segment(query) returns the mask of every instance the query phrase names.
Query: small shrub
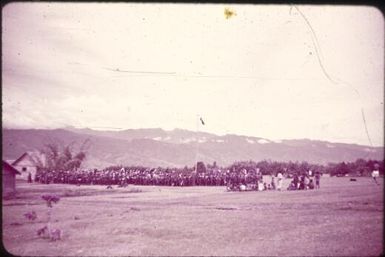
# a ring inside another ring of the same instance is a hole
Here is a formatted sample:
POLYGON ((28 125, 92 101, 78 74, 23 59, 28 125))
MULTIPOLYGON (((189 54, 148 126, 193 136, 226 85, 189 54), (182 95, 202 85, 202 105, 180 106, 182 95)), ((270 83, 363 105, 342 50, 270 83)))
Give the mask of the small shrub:
POLYGON ((51 232, 51 233, 50 237, 51 241, 61 240, 62 236, 62 230, 58 229, 53 229, 51 232))
POLYGON ((49 227, 45 226, 43 227, 39 229, 38 228, 37 235, 44 238, 48 237, 48 228, 49 227))
POLYGON ((26 213, 23 215, 29 220, 34 221, 37 217, 37 215, 35 211, 30 212, 26 213))
POLYGON ((52 208, 52 203, 57 203, 60 199, 60 197, 56 195, 52 194, 53 195, 49 194, 45 194, 47 195, 42 195, 42 200, 43 198, 46 202, 48 207, 52 208))
MULTIPOLYGON (((52 241, 60 240, 61 238, 62 233, 60 229, 51 229, 51 215, 53 204, 59 202, 60 198, 60 197, 54 194, 44 194, 46 195, 42 195, 42 199, 46 201, 48 208, 48 213, 47 211, 48 216, 48 220, 47 225, 41 228, 37 231, 37 235, 44 238, 48 238, 52 241)), ((56 222, 58 221, 57 219, 56 222)))

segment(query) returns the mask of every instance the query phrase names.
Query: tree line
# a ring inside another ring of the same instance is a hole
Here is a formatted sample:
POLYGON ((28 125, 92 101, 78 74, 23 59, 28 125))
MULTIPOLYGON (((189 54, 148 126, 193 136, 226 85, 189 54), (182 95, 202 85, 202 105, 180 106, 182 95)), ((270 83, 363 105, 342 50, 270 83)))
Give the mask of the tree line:
MULTIPOLYGON (((353 162, 349 162, 329 163, 326 165, 309 163, 305 161, 299 162, 291 162, 293 161, 285 162, 273 161, 269 160, 265 160, 257 162, 251 160, 249 161, 244 161, 236 162, 231 165, 227 167, 227 169, 234 170, 239 170, 244 169, 248 170, 253 169, 259 169, 263 175, 268 175, 277 174, 278 172, 282 172, 289 175, 298 174, 306 174, 310 169, 313 173, 318 172, 324 174, 329 174, 332 176, 344 176, 348 174, 356 176, 367 176, 375 169, 379 170, 380 174, 384 174, 384 160, 367 160, 360 158, 353 162)), ((210 167, 214 165, 209 166, 210 167)))
MULTIPOLYGON (((237 161, 230 165, 222 167, 218 166, 216 162, 207 165, 201 161, 197 162, 197 173, 204 173, 216 170, 239 172, 244 169, 249 170, 258 170, 264 175, 274 175, 281 172, 287 175, 300 174, 305 174, 309 171, 329 174, 332 176, 344 176, 347 174, 358 176, 367 176, 375 169, 379 170, 380 174, 384 174, 384 160, 367 160, 360 158, 353 162, 349 162, 329 163, 326 165, 309 163, 305 161, 300 162, 296 161, 291 161, 287 162, 279 161, 264 160, 256 162, 252 160, 246 161, 237 161)), ((36 160, 35 162, 40 170, 49 171, 74 171, 80 169, 83 162, 86 158, 86 147, 89 142, 85 141, 76 152, 73 143, 65 146, 60 147, 57 143, 46 144, 40 152, 44 155, 44 160, 36 160)), ((123 167, 123 165, 115 165, 104 168, 115 170, 123 167)), ((179 169, 188 172, 195 170, 195 167, 190 168, 186 166, 179 169)), ((138 165, 129 167, 132 168, 148 168, 138 165)))

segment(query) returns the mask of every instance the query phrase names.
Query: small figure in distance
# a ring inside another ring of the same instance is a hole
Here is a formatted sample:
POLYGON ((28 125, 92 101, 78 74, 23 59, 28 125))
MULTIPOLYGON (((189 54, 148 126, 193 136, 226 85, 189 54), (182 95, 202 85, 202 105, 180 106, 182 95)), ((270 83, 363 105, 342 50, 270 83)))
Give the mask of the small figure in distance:
POLYGON ((293 190, 297 190, 299 187, 299 178, 297 173, 295 173, 293 177, 292 183, 294 183, 295 189, 293 190))
POLYGON ((279 171, 277 175, 277 190, 281 191, 282 189, 283 180, 283 176, 281 172, 279 171))
POLYGON ((300 178, 299 186, 299 190, 304 190, 306 189, 305 180, 305 175, 301 175, 300 178))
POLYGON ((315 186, 315 188, 318 189, 320 188, 320 181, 321 175, 319 171, 318 170, 315 174, 315 183, 316 181, 315 186))
POLYGON ((379 178, 379 165, 376 163, 374 166, 374 170, 373 170, 371 175, 374 181, 378 186, 379 184, 377 180, 378 176, 379 178))
POLYGON ((308 189, 308 185, 310 181, 309 182, 309 178, 307 174, 304 174, 304 188, 305 190, 308 189))
POLYGON ((275 179, 274 175, 272 175, 271 182, 271 190, 275 190, 276 188, 275 179))
POLYGON ((313 190, 315 186, 313 180, 314 179, 310 179, 308 185, 308 189, 312 190, 312 188, 313 190))
POLYGON ((287 190, 292 191, 293 190, 297 190, 297 186, 294 182, 294 180, 292 180, 290 184, 287 189, 287 190))
POLYGON ((263 191, 264 189, 264 185, 263 181, 259 181, 258 184, 258 191, 263 191))

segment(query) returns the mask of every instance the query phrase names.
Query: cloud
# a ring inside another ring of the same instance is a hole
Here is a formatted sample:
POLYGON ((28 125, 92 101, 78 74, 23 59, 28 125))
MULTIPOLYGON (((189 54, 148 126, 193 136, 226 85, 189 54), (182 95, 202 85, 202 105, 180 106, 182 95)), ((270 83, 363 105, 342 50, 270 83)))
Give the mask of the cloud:
POLYGON ((17 3, 7 5, 3 10, 3 120, 8 126, 38 127, 59 127, 65 125, 92 127, 115 127, 128 128, 151 127, 196 129, 196 113, 203 115, 207 124, 204 129, 217 134, 232 133, 269 138, 308 138, 368 144, 362 123, 361 108, 366 110, 368 131, 376 145, 382 144, 383 121, 379 117, 383 115, 383 105, 378 104, 383 100, 383 60, 377 56, 383 56, 383 19, 375 9, 360 7, 331 7, 299 6, 316 33, 318 42, 314 42, 314 36, 300 14, 288 6, 232 5, 238 16, 226 20, 223 16, 224 7, 220 5, 172 4, 146 4, 44 3, 17 3), (349 83, 335 83, 326 77, 319 60, 332 78, 349 83))

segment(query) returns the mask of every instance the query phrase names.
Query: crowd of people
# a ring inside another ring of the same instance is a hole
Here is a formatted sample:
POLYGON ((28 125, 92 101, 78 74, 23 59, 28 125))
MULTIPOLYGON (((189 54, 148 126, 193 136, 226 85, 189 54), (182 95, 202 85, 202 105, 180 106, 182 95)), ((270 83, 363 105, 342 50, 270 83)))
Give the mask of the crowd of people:
MULTIPOLYGON (((280 191, 283 190, 283 181, 285 177, 280 171, 275 176, 271 175, 270 183, 266 181, 264 181, 262 175, 258 175, 255 179, 250 180, 252 181, 244 180, 239 181, 230 180, 230 182, 227 186, 229 191, 243 191, 254 190, 259 191, 272 190, 276 190, 280 191)), ((317 172, 313 175, 312 170, 308 172, 300 175, 294 174, 290 183, 287 190, 306 190, 319 189, 320 185, 321 173, 317 172)))
MULTIPOLYGON (((202 170, 204 171, 195 172, 194 168, 186 168, 181 169, 175 168, 157 168, 135 167, 114 167, 101 170, 94 169, 90 170, 66 171, 41 171, 37 172, 35 181, 47 184, 52 183, 86 185, 105 185, 109 186, 116 185, 120 187, 124 187, 130 184, 137 185, 177 186, 226 186, 229 191, 239 191, 254 190, 258 191, 271 190, 283 190, 283 179, 289 175, 281 172, 273 174, 267 179, 263 175, 259 168, 254 169, 250 168, 230 168, 226 169, 215 167, 202 170)), ((287 190, 295 190, 319 188, 320 174, 318 171, 314 176, 315 186, 313 182, 313 175, 308 173, 299 175, 295 174, 287 190)))
MULTIPOLYGON (((255 162, 251 160, 235 162, 229 166, 225 167, 220 167, 215 163, 205 165, 202 161, 197 162, 196 167, 172 168, 152 168, 141 166, 111 166, 104 169, 73 169, 70 171, 63 167, 56 170, 52 168, 39 169, 33 179, 29 173, 28 180, 29 184, 33 180, 42 183, 57 183, 83 185, 106 185, 109 189, 113 186, 125 187, 130 184, 135 185, 176 186, 226 186, 227 190, 232 191, 245 191, 254 190, 258 191, 273 190, 299 190, 316 189, 320 188, 320 180, 323 173, 339 176, 346 176, 349 174, 357 176, 361 176, 368 174, 368 170, 373 170, 371 174, 374 182, 379 185, 378 177, 384 173, 384 163, 378 161, 358 159, 354 162, 323 165, 310 164, 306 162, 291 162, 263 161, 255 162)), ((350 181, 357 181, 354 177, 350 181)))
POLYGON ((306 174, 303 174, 299 176, 296 174, 294 174, 293 178, 288 187, 287 190, 297 190, 316 189, 314 188, 319 189, 320 187, 320 182, 321 174, 318 172, 316 172, 314 176, 315 182, 315 184, 312 177, 306 174))
POLYGON ((194 174, 193 169, 171 169, 155 168, 151 169, 142 167, 125 167, 127 168, 114 169, 94 170, 64 171, 57 172, 55 171, 42 171, 37 173, 36 177, 36 181, 43 183, 54 183, 98 185, 115 185, 124 186, 129 184, 140 185, 180 186, 191 186, 195 185, 204 186, 221 186, 225 185, 225 178, 224 173, 220 170, 194 174))

